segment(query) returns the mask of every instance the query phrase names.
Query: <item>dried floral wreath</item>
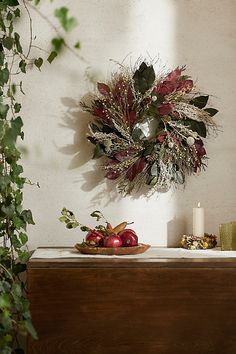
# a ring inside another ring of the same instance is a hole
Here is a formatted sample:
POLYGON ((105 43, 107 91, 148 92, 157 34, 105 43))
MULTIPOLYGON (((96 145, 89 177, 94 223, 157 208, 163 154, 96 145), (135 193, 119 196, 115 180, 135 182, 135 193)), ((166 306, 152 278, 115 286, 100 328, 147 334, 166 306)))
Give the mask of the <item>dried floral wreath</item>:
POLYGON ((174 70, 166 74, 156 74, 152 64, 144 62, 134 68, 120 66, 119 72, 113 74, 108 84, 102 83, 97 84, 98 93, 89 96, 89 103, 81 102, 82 109, 92 114, 96 119, 89 124, 88 140, 95 145, 93 159, 103 156, 107 158, 103 166, 107 179, 118 180, 118 190, 125 195, 134 192, 147 185, 153 190, 167 191, 173 185, 184 184, 187 176, 197 173, 206 167, 207 157, 202 138, 206 138, 210 131, 217 132, 217 126, 212 117, 219 111, 213 108, 204 108, 207 104, 209 96, 200 94, 195 88, 192 79, 188 76, 183 74, 185 67, 178 67, 174 70))

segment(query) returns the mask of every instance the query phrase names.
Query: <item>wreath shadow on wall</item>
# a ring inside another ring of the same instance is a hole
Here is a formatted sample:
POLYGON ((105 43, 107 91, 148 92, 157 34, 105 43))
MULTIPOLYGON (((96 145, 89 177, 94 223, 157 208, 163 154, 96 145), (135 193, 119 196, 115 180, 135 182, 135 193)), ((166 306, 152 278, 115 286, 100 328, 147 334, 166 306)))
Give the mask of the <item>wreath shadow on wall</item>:
POLYGON ((100 167, 103 161, 93 160, 90 164, 94 165, 88 171, 80 173, 79 169, 90 161, 93 155, 93 146, 88 141, 86 135, 88 132, 88 125, 91 120, 91 114, 82 111, 79 102, 69 97, 62 97, 61 100, 62 104, 66 107, 60 126, 73 132, 73 138, 72 143, 58 148, 58 151, 71 157, 68 167, 69 170, 78 169, 78 177, 74 183, 81 183, 81 189, 86 192, 90 192, 102 184, 104 186, 91 200, 91 206, 99 204, 103 200, 104 202, 104 195, 106 195, 105 207, 111 201, 118 200, 122 198, 117 192, 112 181, 107 180, 104 185, 104 172, 100 167))

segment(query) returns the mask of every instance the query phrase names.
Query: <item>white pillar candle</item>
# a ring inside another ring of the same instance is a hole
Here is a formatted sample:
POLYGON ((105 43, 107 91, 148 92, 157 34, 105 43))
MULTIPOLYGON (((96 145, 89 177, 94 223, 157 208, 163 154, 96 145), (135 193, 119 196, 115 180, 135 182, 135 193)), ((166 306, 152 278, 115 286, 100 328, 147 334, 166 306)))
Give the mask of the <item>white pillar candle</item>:
POLYGON ((194 236, 203 237, 204 235, 204 208, 201 207, 200 202, 198 202, 198 204, 197 208, 193 208, 193 234, 194 236))

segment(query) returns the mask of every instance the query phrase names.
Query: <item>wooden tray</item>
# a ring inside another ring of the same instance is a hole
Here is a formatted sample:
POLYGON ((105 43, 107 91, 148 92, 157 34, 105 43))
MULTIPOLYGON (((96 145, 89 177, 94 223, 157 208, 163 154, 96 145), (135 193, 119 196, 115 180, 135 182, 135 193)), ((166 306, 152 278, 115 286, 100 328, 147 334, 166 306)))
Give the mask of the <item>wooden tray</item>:
POLYGON ((134 255, 143 253, 148 249, 150 248, 150 245, 141 243, 137 245, 139 246, 127 247, 112 248, 100 247, 95 247, 85 246, 80 244, 76 244, 75 247, 79 252, 84 254, 103 255, 134 255))

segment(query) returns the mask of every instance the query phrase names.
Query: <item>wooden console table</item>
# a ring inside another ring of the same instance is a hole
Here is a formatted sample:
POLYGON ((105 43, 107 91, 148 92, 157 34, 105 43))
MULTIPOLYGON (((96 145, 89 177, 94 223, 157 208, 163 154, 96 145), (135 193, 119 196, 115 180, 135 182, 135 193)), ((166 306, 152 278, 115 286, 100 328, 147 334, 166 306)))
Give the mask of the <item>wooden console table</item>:
POLYGON ((28 340, 28 354, 218 354, 236 354, 236 259, 161 259, 157 260, 97 259, 77 259, 33 259, 29 262, 28 275, 28 289, 33 321, 39 336, 39 341, 28 340))

